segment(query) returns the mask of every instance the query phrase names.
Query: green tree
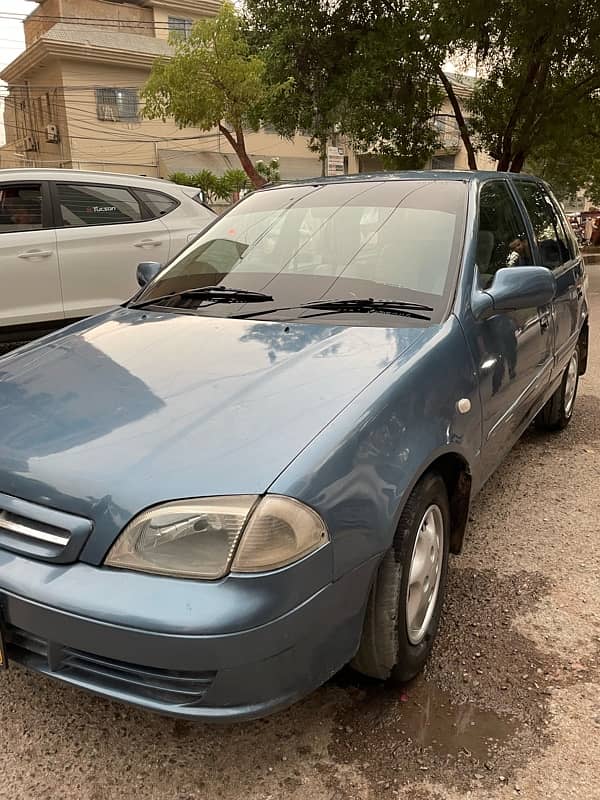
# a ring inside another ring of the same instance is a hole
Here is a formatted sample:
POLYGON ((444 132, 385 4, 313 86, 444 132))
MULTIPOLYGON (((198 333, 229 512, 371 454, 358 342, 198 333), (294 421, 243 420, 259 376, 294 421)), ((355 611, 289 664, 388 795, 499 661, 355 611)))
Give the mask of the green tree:
POLYGON ((266 180, 258 173, 247 152, 244 129, 258 130, 265 108, 279 95, 283 95, 290 86, 285 81, 270 85, 265 82, 265 65, 263 59, 251 50, 238 14, 230 2, 224 2, 218 17, 195 23, 187 39, 172 38, 174 52, 171 58, 157 60, 142 93, 144 103, 144 116, 151 119, 172 117, 181 128, 193 126, 208 131, 217 127, 233 148, 244 170, 255 187, 263 186, 266 180))
POLYGON ((475 142, 498 161, 498 169, 519 172, 532 154, 554 144, 558 135, 564 148, 570 148, 578 136, 583 118, 580 109, 592 106, 600 88, 600 17, 596 0, 489 0, 440 0, 432 35, 440 41, 446 41, 448 50, 456 54, 472 53, 479 67, 480 75, 469 105, 475 142))
POLYGON ((541 177, 548 181, 563 202, 567 202, 573 198, 581 191, 595 204, 600 204, 600 97, 591 102, 580 104, 575 113, 561 123, 557 120, 557 127, 561 129, 544 144, 533 150, 527 162, 528 171, 541 177), (573 138, 573 130, 577 130, 577 137, 573 138))
POLYGON ((368 151, 381 156, 388 167, 399 169, 421 168, 439 145, 439 135, 432 123, 432 117, 439 109, 443 96, 437 81, 434 66, 420 36, 420 31, 403 3, 394 4, 398 9, 386 9, 387 3, 376 2, 356 3, 355 23, 360 31, 360 36, 353 35, 355 48, 350 71, 346 101, 343 105, 342 128, 358 152, 368 151))
POLYGON ((335 3, 324 0, 247 0, 245 5, 247 29, 252 42, 265 61, 267 78, 275 84, 290 80, 290 87, 286 95, 272 95, 265 111, 266 116, 280 134, 291 139, 299 129, 310 136, 310 149, 318 153, 325 169, 327 145, 340 120, 340 105, 345 98, 349 41, 348 30, 349 20, 343 18, 348 5, 346 0, 335 3))
POLYGON ((424 48, 409 14, 398 4, 349 0, 247 0, 247 23, 251 38, 265 60, 268 78, 275 83, 290 79, 294 82, 285 97, 274 95, 266 111, 270 121, 281 135, 292 136, 298 130, 307 132, 311 138, 311 148, 317 151, 325 164, 327 144, 343 133, 357 149, 382 155, 394 166, 420 167, 435 148, 437 137, 430 123, 431 115, 439 103, 440 95, 427 60, 422 57, 424 48))

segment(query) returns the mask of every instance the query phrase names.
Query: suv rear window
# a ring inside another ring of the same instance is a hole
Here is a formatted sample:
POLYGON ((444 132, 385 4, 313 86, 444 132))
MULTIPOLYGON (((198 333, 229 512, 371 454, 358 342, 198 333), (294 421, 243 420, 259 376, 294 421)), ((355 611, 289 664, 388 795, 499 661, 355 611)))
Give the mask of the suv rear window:
POLYGON ((111 224, 120 224, 141 221, 142 214, 139 202, 136 198, 128 189, 121 187, 87 184, 58 184, 56 188, 63 222, 66 227, 74 227, 111 224))

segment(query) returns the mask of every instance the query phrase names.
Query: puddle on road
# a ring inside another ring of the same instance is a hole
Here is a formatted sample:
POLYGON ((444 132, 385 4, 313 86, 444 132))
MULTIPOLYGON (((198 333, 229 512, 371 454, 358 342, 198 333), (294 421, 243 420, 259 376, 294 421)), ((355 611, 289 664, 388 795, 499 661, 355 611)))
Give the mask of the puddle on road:
POLYGON ((400 726, 400 735, 409 738, 416 747, 429 748, 438 756, 457 756, 462 753, 476 760, 484 762, 498 745, 512 737, 517 729, 517 723, 491 712, 482 710, 471 703, 453 704, 450 697, 432 684, 421 680, 408 689, 408 701, 399 703, 400 694, 390 693, 399 706, 397 722, 400 726))
POLYGON ((498 781, 498 775, 507 775, 506 753, 512 749, 522 733, 519 721, 481 708, 469 702, 457 702, 453 696, 420 677, 404 688, 384 686, 348 673, 334 682, 348 690, 351 703, 339 716, 330 747, 331 754, 342 763, 358 763, 369 780, 379 789, 426 780, 437 781, 466 789, 482 781, 492 785, 498 781))

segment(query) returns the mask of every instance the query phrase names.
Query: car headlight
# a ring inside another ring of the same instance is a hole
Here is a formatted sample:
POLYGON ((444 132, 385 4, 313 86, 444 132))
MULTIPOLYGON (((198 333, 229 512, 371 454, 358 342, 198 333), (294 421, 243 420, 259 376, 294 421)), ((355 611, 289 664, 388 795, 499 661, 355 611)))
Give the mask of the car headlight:
POLYGON ((105 561, 108 566, 185 578, 218 579, 230 571, 253 572, 272 570, 294 562, 328 542, 328 534, 324 523, 318 514, 298 501, 273 494, 260 500, 255 496, 238 496, 179 501, 154 507, 142 513, 127 526, 111 549, 105 561))

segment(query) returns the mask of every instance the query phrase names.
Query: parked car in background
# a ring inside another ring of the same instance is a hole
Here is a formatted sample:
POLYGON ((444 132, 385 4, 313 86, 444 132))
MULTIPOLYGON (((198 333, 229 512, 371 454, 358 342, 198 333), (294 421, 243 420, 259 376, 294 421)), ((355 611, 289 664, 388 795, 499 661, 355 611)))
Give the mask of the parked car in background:
POLYGON ((545 430, 564 429, 573 414, 579 377, 587 365, 588 317, 584 263, 562 212, 544 183, 525 177, 475 172, 390 174, 282 185, 252 193, 211 226, 152 280, 147 265, 139 274, 147 286, 129 303, 22 348, 0 360, 0 601, 6 657, 67 683, 175 716, 206 720, 251 718, 288 705, 323 683, 347 662, 374 678, 407 681, 422 669, 434 642, 444 598, 449 553, 461 552, 471 500, 532 420, 545 430))
POLYGON ((164 264, 173 257, 215 217, 214 213, 202 204, 199 190, 156 179, 126 175, 58 169, 7 169, 0 173, 0 335, 31 335, 110 308, 130 297, 136 289, 136 264, 146 257, 164 264))

